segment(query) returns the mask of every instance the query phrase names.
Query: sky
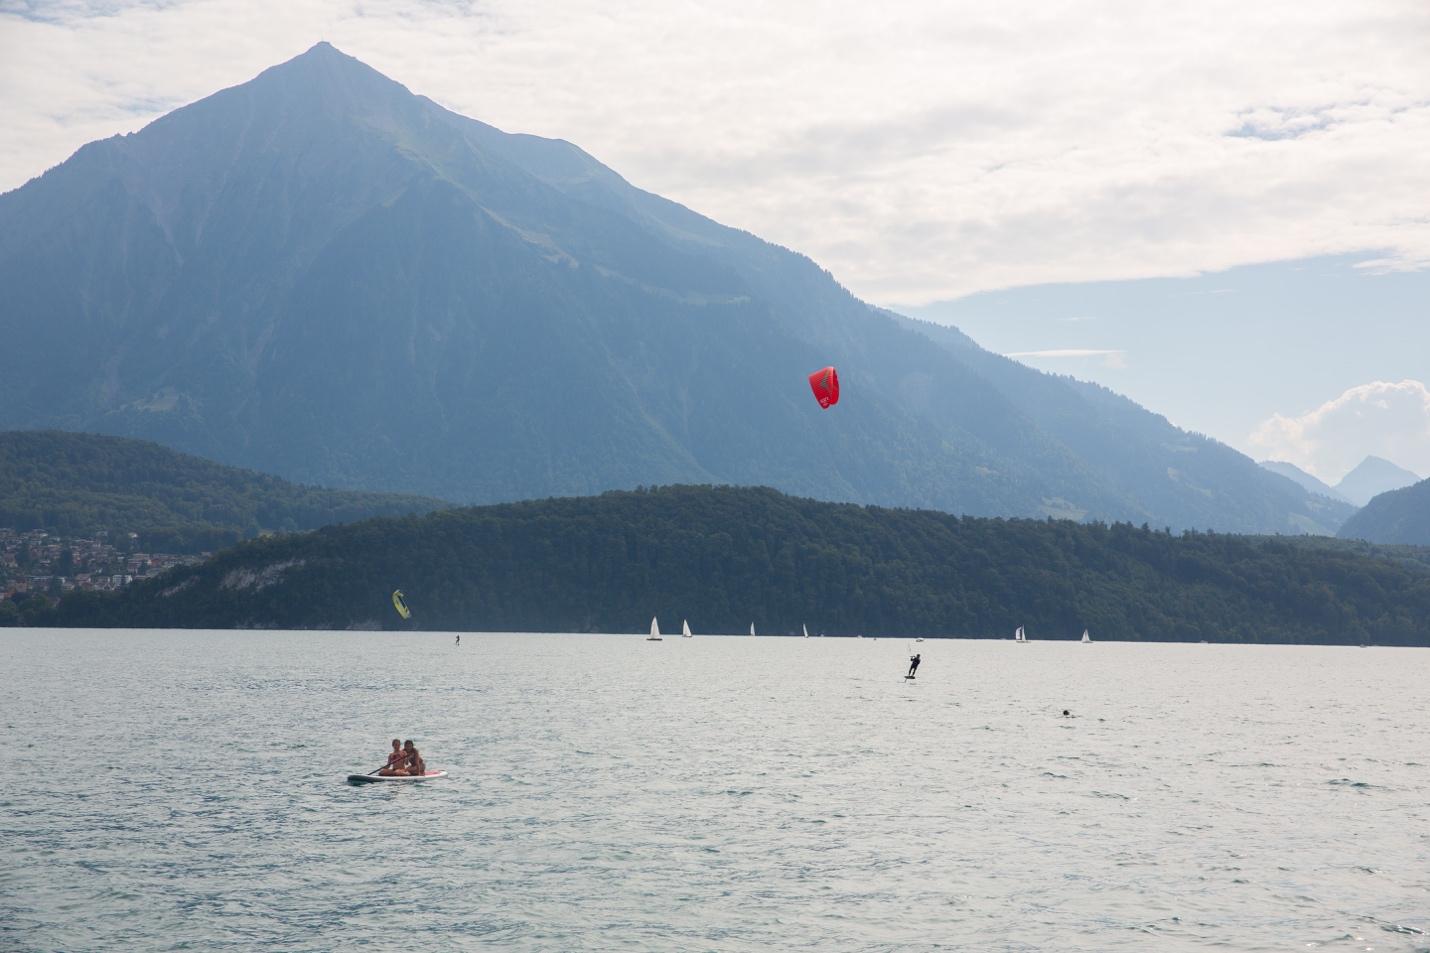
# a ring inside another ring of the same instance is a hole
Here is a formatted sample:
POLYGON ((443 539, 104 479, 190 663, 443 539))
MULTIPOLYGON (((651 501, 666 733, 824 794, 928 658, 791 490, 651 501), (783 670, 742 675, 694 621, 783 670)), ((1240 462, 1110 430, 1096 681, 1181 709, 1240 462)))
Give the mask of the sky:
POLYGON ((1324 421, 1358 406, 1371 447, 1420 473, 1430 473, 1430 421, 1380 409, 1430 381, 1430 361, 1406 367, 1406 342, 1385 336, 1405 323, 1365 307, 1323 308, 1306 277, 1323 264, 1424 297, 1425 283, 1394 284, 1430 266, 1430 7, 1422 0, 1301 0, 905 2, 630 0, 0 0, 0 192, 19 186, 91 140, 136 129, 168 110, 250 77, 324 39, 444 106, 506 129, 572 140, 639 186, 812 257, 866 301, 943 320, 1006 290, 1042 288, 1038 314, 1004 310, 1003 325, 964 327, 978 340, 1036 365, 1103 381, 1183 424, 1259 456, 1280 456, 1334 481, 1345 468, 1347 434, 1324 421), (1144 280, 1205 280, 1266 264, 1259 308, 1231 326, 1215 301, 1076 328, 1076 288, 1137 291, 1144 280), (1248 376, 1245 338, 1285 342, 1320 368, 1311 336, 1353 325, 1354 378, 1285 362, 1248 376))
POLYGON ((1430 271, 1382 272, 1365 268, 1365 256, 1346 255, 1248 265, 1200 276, 1040 285, 975 294, 951 301, 906 309, 912 316, 954 324, 985 346, 1043 370, 1095 381, 1132 398, 1190 430, 1218 437, 1256 458, 1289 461, 1332 485, 1368 455, 1384 457, 1424 477, 1430 472, 1430 271))

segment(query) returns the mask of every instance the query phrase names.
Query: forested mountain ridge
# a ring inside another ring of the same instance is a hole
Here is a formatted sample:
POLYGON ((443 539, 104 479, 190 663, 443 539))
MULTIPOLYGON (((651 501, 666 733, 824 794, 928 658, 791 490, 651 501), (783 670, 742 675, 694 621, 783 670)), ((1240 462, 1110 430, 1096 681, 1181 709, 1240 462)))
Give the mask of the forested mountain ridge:
POLYGON ((1259 461, 1259 465, 1271 472, 1279 474, 1293 480, 1309 492, 1323 496, 1330 499, 1350 503, 1339 492, 1329 485, 1289 462, 1272 460, 1259 461))
POLYGON ((249 81, 172 112, 136 133, 89 144, 64 163, 0 199, 0 340, 0 427, 58 427, 144 437, 211 458, 318 485, 423 493, 464 502, 488 502, 680 481, 764 485, 823 499, 932 507, 958 513, 1149 521, 1157 525, 1253 532, 1332 532, 1344 515, 1224 447, 1076 382, 1037 373, 976 349, 928 347, 930 333, 859 301, 810 260, 638 189, 570 143, 509 134, 444 109, 322 43, 249 81), (825 413, 810 398, 804 375, 831 362, 839 367, 845 399, 825 413))
POLYGON ((192 553, 220 548, 267 531, 294 531, 377 516, 427 512, 450 504, 424 497, 334 490, 297 485, 275 477, 214 463, 145 441, 88 434, 34 431, 0 433, 0 526, 23 531, 42 529, 59 535, 92 537, 103 532, 116 539, 130 532, 139 534, 139 548, 177 553, 192 553))
POLYGON ((1430 480, 1425 480, 1413 485, 1379 494, 1342 526, 1339 534, 1342 538, 1367 540, 1375 543, 1430 546, 1430 480))
POLYGON ((1086 627, 1101 639, 1430 644, 1430 563, 1368 555, 1350 543, 1204 534, 1175 535, 1129 525, 976 518, 797 499, 767 489, 673 487, 445 511, 400 519, 386 518, 242 544, 199 566, 177 569, 113 597, 76 595, 31 622, 85 626, 334 628, 403 627, 388 598, 401 587, 415 616, 409 625, 427 629, 639 632, 654 614, 668 621, 688 618, 697 632, 742 632, 753 621, 762 633, 797 632, 801 625, 830 634, 1002 637, 1021 623, 1033 639, 1075 637, 1086 627))

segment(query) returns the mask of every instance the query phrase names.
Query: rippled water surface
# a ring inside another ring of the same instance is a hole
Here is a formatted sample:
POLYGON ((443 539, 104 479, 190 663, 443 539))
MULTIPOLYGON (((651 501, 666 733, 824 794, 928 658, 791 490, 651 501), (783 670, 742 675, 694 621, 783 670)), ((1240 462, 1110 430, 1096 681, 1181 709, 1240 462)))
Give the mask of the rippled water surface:
POLYGON ((905 640, 586 636, 434 634, 1 631, 0 835, 9 861, 0 866, 0 950, 327 950, 339 947, 546 950, 1430 950, 1430 759, 1425 650, 927 641, 918 681, 904 682, 905 640), (449 778, 422 784, 349 786, 344 776, 378 767, 392 735, 411 737, 449 778))

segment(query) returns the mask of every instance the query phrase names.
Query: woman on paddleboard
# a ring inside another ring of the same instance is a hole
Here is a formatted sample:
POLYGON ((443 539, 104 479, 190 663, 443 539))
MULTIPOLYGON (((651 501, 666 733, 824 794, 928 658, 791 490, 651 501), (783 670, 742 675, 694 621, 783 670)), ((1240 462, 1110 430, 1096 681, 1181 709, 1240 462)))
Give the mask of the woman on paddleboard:
POLYGON ((388 756, 387 763, 378 773, 383 776, 390 776, 402 773, 401 770, 407 759, 406 754, 402 747, 401 740, 394 738, 391 743, 392 749, 388 756))
POLYGON ((426 772, 425 762, 413 742, 409 739, 403 745, 406 762, 406 769, 404 773, 410 776, 423 776, 426 772))

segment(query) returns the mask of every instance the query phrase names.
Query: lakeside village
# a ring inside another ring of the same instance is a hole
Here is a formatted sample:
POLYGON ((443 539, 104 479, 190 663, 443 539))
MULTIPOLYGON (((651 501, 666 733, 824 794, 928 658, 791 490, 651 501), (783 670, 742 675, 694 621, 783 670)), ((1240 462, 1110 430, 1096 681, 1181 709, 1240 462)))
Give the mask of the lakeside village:
POLYGON ((174 566, 200 562, 211 554, 181 555, 137 552, 138 534, 129 533, 118 539, 111 539, 110 534, 101 532, 96 538, 63 537, 40 530, 18 531, 0 526, 0 602, 35 595, 57 597, 72 591, 110 591, 120 589, 134 581, 156 575, 174 566))

